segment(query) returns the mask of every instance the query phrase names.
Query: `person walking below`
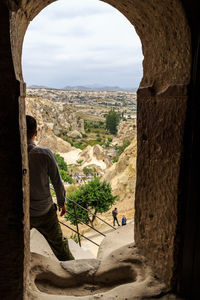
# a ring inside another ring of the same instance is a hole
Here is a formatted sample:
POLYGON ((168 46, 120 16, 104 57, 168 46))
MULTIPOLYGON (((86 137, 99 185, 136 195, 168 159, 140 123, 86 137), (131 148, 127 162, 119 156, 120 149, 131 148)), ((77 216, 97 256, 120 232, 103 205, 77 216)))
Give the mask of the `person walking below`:
POLYGON ((27 115, 26 118, 28 147, 29 169, 30 183, 30 228, 35 228, 45 237, 58 260, 62 261, 73 260, 74 258, 69 249, 68 242, 67 240, 64 241, 57 215, 57 208, 52 199, 50 191, 49 178, 55 190, 60 216, 62 216, 66 213, 65 202, 65 190, 59 172, 56 160, 52 152, 48 148, 36 146, 34 142, 35 138, 37 135, 37 121, 31 116, 27 115))
POLYGON ((126 225, 127 220, 125 216, 126 215, 123 215, 122 222, 122 226, 126 225))
POLYGON ((119 227, 120 225, 117 218, 118 211, 116 207, 112 212, 113 220, 113 226, 115 226, 115 220, 117 223, 119 227))

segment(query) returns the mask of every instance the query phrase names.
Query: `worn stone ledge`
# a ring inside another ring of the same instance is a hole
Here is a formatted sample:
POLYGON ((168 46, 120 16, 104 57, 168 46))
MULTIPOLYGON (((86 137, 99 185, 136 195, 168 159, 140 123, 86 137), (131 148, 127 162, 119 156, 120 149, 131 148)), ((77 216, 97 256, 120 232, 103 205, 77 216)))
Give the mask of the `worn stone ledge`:
POLYGON ((170 85, 160 91, 155 91, 157 90, 153 87, 155 86, 144 87, 140 87, 137 92, 138 98, 146 98, 153 97, 157 96, 166 98, 167 97, 179 97, 188 96, 188 85, 183 84, 180 84, 176 85, 170 85))

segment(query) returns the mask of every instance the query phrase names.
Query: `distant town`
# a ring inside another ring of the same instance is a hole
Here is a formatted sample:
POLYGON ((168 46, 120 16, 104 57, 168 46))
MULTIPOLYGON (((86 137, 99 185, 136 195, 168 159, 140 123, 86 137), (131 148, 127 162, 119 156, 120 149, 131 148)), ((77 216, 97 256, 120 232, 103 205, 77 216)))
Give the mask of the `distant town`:
MULTIPOLYGON (((34 88, 27 88, 27 97, 40 97, 56 102, 61 102, 71 104, 72 109, 74 107, 76 111, 76 115, 84 119, 84 114, 89 115, 93 118, 99 118, 100 121, 106 115, 111 108, 115 109, 117 111, 121 114, 124 119, 136 119, 137 103, 137 97, 136 92, 130 91, 119 90, 115 91, 99 90, 88 90, 84 87, 80 90, 81 87, 77 87, 77 90, 73 89, 54 89, 43 87, 37 88, 35 85, 34 88)), ((115 87, 112 89, 121 89, 116 87, 115 87)))

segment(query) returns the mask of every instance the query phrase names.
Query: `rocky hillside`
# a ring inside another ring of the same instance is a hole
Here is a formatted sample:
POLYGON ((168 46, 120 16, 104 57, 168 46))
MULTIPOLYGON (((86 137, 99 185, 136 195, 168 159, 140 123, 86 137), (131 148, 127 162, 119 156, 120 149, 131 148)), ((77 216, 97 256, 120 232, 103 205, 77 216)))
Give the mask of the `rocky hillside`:
POLYGON ((82 151, 79 155, 79 159, 83 161, 81 165, 82 168, 87 167, 91 167, 89 168, 95 167, 97 170, 98 172, 99 170, 101 175, 101 169, 104 173, 107 168, 111 167, 112 164, 111 161, 105 153, 104 149, 99 145, 92 146, 94 147, 89 146, 82 151))
POLYGON ((57 136, 58 135, 65 135, 69 137, 81 137, 84 132, 84 121, 77 117, 70 107, 69 104, 57 102, 56 103, 50 100, 40 97, 26 97, 26 114, 30 114, 36 118, 38 125, 38 135, 36 141, 40 145, 45 146, 49 148, 54 152, 60 153, 68 164, 79 165, 80 171, 85 167, 91 168, 95 168, 99 174, 104 174, 105 170, 110 167, 112 163, 108 157, 104 152, 104 149, 100 145, 96 145, 92 147, 88 146, 82 151, 79 149, 73 147, 67 142, 57 136), (82 161, 82 163, 78 164, 77 161, 82 161))
POLYGON ((87 146, 84 150, 76 149, 78 148, 68 151, 70 152, 64 153, 60 153, 64 158, 67 164, 69 165, 73 164, 74 166, 78 166, 79 170, 79 173, 82 173, 84 167, 92 169, 93 168, 95 168, 97 173, 101 175, 103 175, 107 169, 108 168, 112 165, 112 163, 108 156, 105 153, 104 149, 99 145, 94 145, 96 146, 87 146))
POLYGON ((118 195, 118 199, 120 202, 125 200, 129 201, 129 200, 133 201, 134 199, 135 190, 136 176, 136 164, 137 148, 137 144, 136 137, 131 143, 119 157, 119 161, 113 164, 106 172, 102 179, 105 180, 111 184, 112 190, 114 195, 118 195))
POLYGON ((41 145, 51 148, 53 152, 58 152, 65 153, 73 149, 72 148, 71 145, 58 137, 58 135, 79 136, 84 132, 84 121, 76 117, 75 113, 71 110, 69 105, 64 103, 54 103, 53 101, 39 97, 26 97, 26 114, 30 114, 36 118, 38 123, 38 136, 36 141, 41 145))
POLYGON ((38 120, 44 123, 52 130, 55 135, 63 134, 64 135, 72 135, 72 131, 77 131, 80 133, 84 133, 84 121, 81 119, 76 117, 76 115, 72 109, 71 109, 69 104, 58 102, 54 102, 50 100, 40 97, 26 97, 26 103, 27 113, 35 114, 38 120))
POLYGON ((122 141, 131 141, 135 139, 136 139, 137 131, 136 123, 136 119, 132 120, 126 121, 121 121, 118 127, 118 130, 117 135, 113 140, 112 145, 120 145, 124 142, 122 141))
POLYGON ((122 208, 124 207, 128 210, 133 209, 136 177, 136 124, 135 120, 120 122, 118 130, 118 135, 112 140, 113 148, 114 151, 114 145, 121 145, 125 140, 132 141, 131 143, 120 156, 117 163, 112 164, 111 160, 106 153, 108 148, 104 148, 99 145, 92 146, 88 146, 83 150, 72 147, 69 143, 58 137, 58 135, 72 137, 81 136, 84 131, 84 121, 76 117, 76 112, 69 106, 71 105, 61 102, 56 102, 40 97, 26 97, 26 113, 36 117, 38 124, 38 136, 36 142, 40 145, 48 147, 54 152, 60 153, 64 158, 68 165, 74 165, 81 173, 84 167, 95 168, 98 174, 104 175, 103 179, 110 183, 113 191, 113 195, 118 195, 119 203, 123 203, 122 208))

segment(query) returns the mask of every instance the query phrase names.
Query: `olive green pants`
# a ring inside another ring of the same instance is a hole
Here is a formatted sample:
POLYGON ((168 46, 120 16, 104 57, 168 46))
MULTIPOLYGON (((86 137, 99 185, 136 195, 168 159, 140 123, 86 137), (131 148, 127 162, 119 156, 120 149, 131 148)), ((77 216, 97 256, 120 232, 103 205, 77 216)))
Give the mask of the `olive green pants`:
POLYGON ((30 228, 36 228, 45 238, 48 242, 52 250, 57 258, 61 261, 74 260, 74 258, 69 249, 68 241, 66 238, 64 241, 60 225, 58 219, 55 205, 52 205, 51 209, 48 212, 48 213, 42 216, 36 217, 30 217, 30 228))

